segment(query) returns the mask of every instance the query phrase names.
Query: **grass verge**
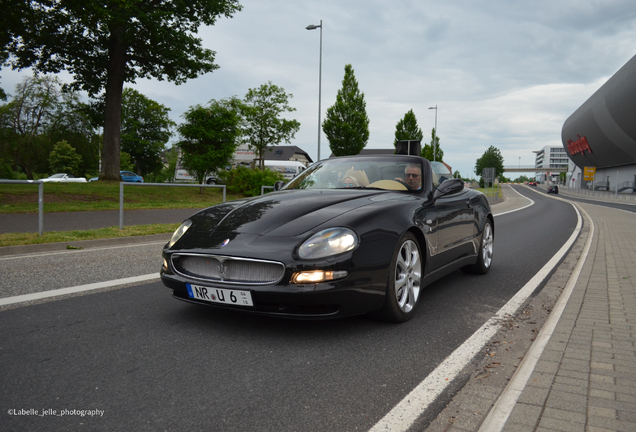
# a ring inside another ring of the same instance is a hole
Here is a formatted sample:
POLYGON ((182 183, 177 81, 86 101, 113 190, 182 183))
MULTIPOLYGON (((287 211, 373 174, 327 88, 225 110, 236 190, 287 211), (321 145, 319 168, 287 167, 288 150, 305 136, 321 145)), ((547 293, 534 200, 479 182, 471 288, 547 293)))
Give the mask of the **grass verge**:
POLYGON ((159 234, 173 233, 179 226, 179 222, 174 224, 160 224, 138 225, 125 226, 123 230, 119 230, 117 226, 92 230, 82 230, 58 232, 45 232, 40 236, 36 233, 14 233, 0 234, 0 247, 8 246, 42 244, 47 243, 70 242, 86 240, 90 240, 159 234))
MULTIPOLYGON (((43 189, 44 194, 43 203, 45 213, 50 212, 111 210, 119 210, 119 182, 98 182, 87 183, 45 183, 43 189)), ((203 194, 200 187, 170 187, 127 185, 124 189, 124 210, 139 209, 201 208, 203 208, 222 202, 222 188, 203 188, 203 194)), ((38 213, 38 186, 25 184, 0 184, 0 214, 17 213, 38 213)), ((227 194, 226 200, 229 201, 244 197, 241 195, 227 194)))

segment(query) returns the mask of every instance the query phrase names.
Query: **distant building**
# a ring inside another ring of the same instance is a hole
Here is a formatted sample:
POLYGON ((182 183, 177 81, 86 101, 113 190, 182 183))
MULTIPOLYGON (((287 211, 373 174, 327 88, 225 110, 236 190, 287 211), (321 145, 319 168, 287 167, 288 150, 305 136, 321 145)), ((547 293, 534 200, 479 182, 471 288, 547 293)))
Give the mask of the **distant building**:
POLYGON ((314 162, 313 161, 307 152, 296 146, 290 146, 274 146, 270 149, 266 150, 263 155, 263 160, 292 161, 297 161, 302 163, 306 166, 314 162))
POLYGON ((573 162, 568 172, 567 185, 573 187, 584 187, 607 190, 620 193, 635 193, 636 178, 636 55, 622 67, 568 118, 563 125, 562 134, 563 147, 573 162), (595 168, 596 174, 593 182, 583 180, 582 170, 586 167, 595 168))
MULTIPOLYGON (((550 168, 563 169, 567 169, 570 160, 565 149, 560 146, 545 146, 543 149, 536 151, 535 168, 544 170, 550 168)), ((543 171, 535 173, 535 181, 558 181, 560 173, 551 173, 543 171)))

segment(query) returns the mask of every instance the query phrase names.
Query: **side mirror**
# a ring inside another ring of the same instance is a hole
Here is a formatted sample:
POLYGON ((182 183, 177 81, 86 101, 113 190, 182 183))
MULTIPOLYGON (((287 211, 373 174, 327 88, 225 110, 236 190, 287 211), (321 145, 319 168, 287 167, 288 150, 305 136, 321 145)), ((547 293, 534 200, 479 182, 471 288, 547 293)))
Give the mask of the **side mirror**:
POLYGON ((442 196, 457 193, 463 190, 464 186, 463 180, 459 179, 448 179, 441 183, 435 191, 434 194, 434 200, 442 196))
POLYGON ((276 181, 274 185, 274 190, 277 191, 281 189, 285 184, 285 182, 283 181, 276 181))

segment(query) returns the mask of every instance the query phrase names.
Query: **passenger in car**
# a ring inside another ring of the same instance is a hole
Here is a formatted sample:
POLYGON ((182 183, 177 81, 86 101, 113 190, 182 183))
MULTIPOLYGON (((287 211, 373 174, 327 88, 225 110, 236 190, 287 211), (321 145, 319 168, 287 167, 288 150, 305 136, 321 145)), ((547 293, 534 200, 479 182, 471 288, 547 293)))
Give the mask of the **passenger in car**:
POLYGON ((350 188, 359 186, 359 184, 357 180, 355 178, 351 177, 345 177, 342 181, 341 187, 346 188, 350 188))

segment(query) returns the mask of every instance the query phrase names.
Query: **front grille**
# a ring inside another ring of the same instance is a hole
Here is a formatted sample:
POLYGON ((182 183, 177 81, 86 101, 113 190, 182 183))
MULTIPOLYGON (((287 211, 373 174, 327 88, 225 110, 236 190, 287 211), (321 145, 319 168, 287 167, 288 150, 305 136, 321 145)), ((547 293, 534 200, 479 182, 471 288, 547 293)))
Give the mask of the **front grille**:
POLYGON ((183 276, 200 280, 220 282, 232 284, 273 284, 279 282, 283 277, 286 267, 281 263, 268 261, 213 255, 191 254, 173 254, 171 258, 172 265, 175 271, 183 276))

